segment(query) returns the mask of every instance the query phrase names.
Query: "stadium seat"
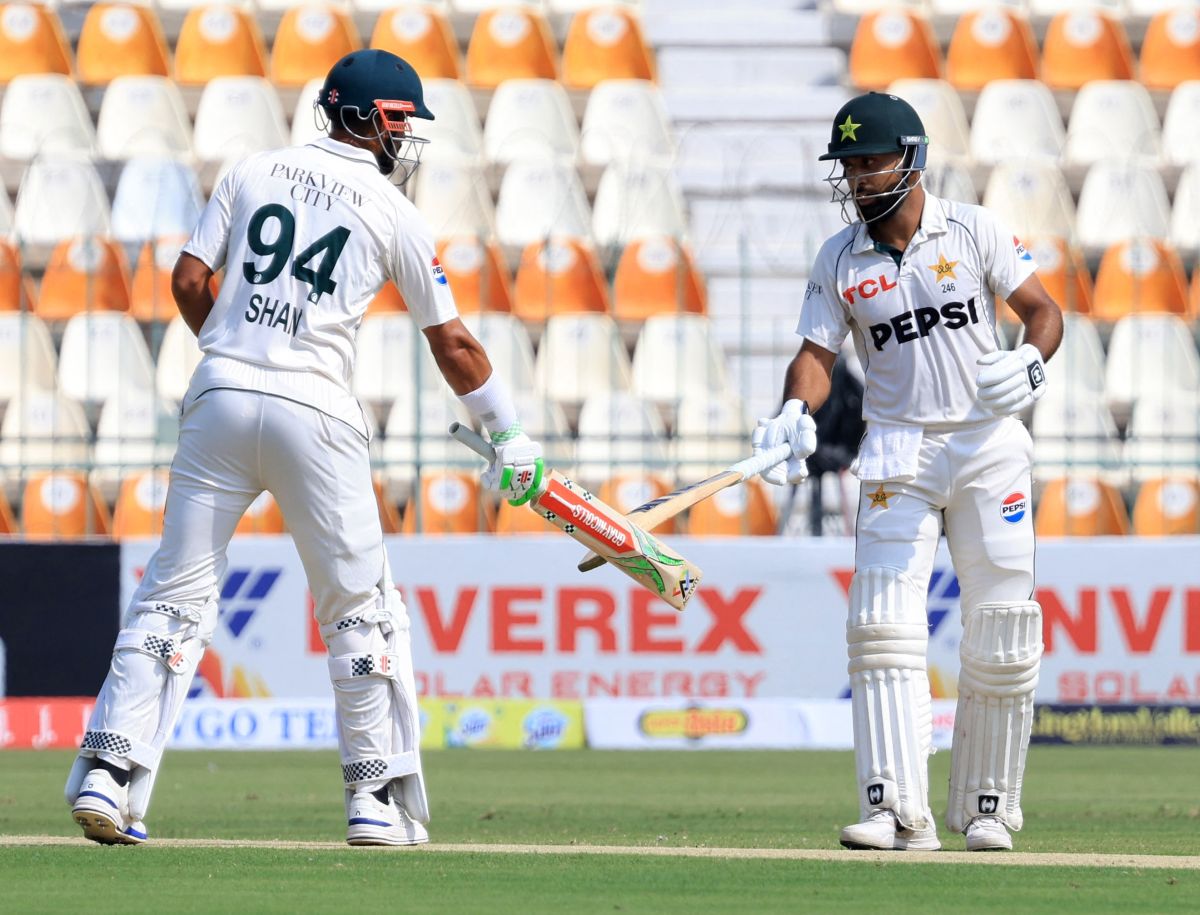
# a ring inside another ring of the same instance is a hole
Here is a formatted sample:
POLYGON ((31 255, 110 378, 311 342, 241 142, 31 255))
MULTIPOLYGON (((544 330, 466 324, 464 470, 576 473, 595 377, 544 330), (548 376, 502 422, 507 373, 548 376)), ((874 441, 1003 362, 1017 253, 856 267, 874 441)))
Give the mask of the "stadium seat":
POLYGON ((44 321, 35 315, 27 312, 0 312, 0 403, 7 403, 22 396, 27 390, 53 391, 57 384, 57 357, 51 335, 44 321))
POLYGON ((254 152, 286 145, 288 134, 284 113, 274 87, 265 78, 254 76, 221 76, 207 82, 200 98, 194 125, 194 143, 197 156, 202 161, 224 162, 241 158, 254 152))
POLYGON ((539 79, 516 79, 505 81, 496 88, 489 106, 483 137, 484 154, 490 163, 504 165, 527 159, 564 158, 573 162, 579 151, 579 132, 569 98, 561 84, 553 80, 539 79))
POLYGON ((108 198, 101 180, 93 164, 85 157, 61 155, 52 157, 43 156, 33 160, 25 171, 17 197, 13 220, 13 234, 18 244, 51 246, 76 236, 94 235, 107 236, 110 232, 110 214, 108 198))
POLYGON ((467 49, 466 79, 474 88, 493 89, 506 80, 523 78, 554 79, 558 78, 557 55, 552 34, 544 16, 534 8, 509 5, 483 11, 476 19, 467 49))
POLYGON ((12 236, 14 225, 14 215, 12 203, 6 190, 3 186, 3 182, 0 182, 0 235, 7 236, 12 236))
POLYGON ((10 239, 0 237, 0 312, 9 311, 30 311, 36 309, 36 301, 31 278, 23 272, 20 251, 10 239))
POLYGON ((92 312, 77 314, 66 322, 60 347, 59 386, 63 394, 83 404, 102 404, 126 390, 153 391, 154 366, 138 324, 128 314, 92 312))
POLYGON ((904 99, 916 110, 930 139, 929 153, 932 158, 938 159, 946 156, 961 157, 969 155, 968 122, 961 98, 950 83, 942 79, 912 78, 896 80, 888 87, 887 91, 904 99))
POLYGON ((1186 276, 1178 255, 1168 243, 1155 239, 1140 238, 1115 244, 1105 252, 1097 274, 1092 315, 1098 321, 1113 321, 1131 313, 1164 312, 1184 315, 1187 310, 1186 276))
POLYGON ((5 89, 0 107, 0 156, 13 160, 28 161, 40 155, 66 153, 93 154, 96 146, 96 136, 87 108, 76 82, 69 77, 55 72, 14 76, 5 89))
POLYGON ((415 493, 406 506, 402 528, 402 533, 423 535, 468 534, 490 530, 492 526, 490 505, 480 498, 478 476, 470 473, 439 470, 427 470, 422 473, 419 494, 415 493))
POLYGON ((1150 90, 1171 90, 1184 81, 1200 79, 1200 15, 1195 7, 1181 7, 1156 13, 1147 25, 1140 52, 1140 79, 1150 90))
POLYGON ((623 246, 642 237, 665 235, 676 238, 684 238, 688 232, 683 195, 676 177, 670 167, 615 162, 606 169, 598 184, 592 215, 592 228, 597 244, 623 246))
POLYGON ((1034 476, 1039 479, 1078 473, 1096 474, 1123 484, 1125 475, 1121 445, 1113 417, 1100 396, 1079 385, 1056 389, 1048 388, 1047 393, 1034 407, 1030 430, 1034 440, 1034 476))
POLYGON ((1056 161, 1062 151, 1065 138, 1063 124, 1053 97, 1046 85, 1035 79, 996 80, 984 86, 977 100, 971 127, 970 154, 979 163, 994 165, 1011 162, 1017 165, 1037 156, 1056 161))
POLYGON ((540 322, 555 314, 586 312, 609 313, 609 303, 606 283, 594 250, 589 242, 573 238, 553 238, 528 244, 522 253, 515 281, 513 308, 514 315, 531 322, 540 322))
POLYGON ((367 315, 375 315, 385 313, 404 313, 408 312, 407 305, 398 289, 391 280, 385 282, 368 305, 367 315))
POLYGON ((131 473, 122 480, 113 515, 113 536, 119 540, 143 537, 161 537, 169 478, 169 473, 161 468, 131 473))
POLYGON ((1115 413, 1127 413, 1134 403, 1143 396, 1167 388, 1189 391, 1200 391, 1200 357, 1188 325, 1177 315, 1138 315, 1126 315, 1115 323, 1110 339, 1106 368, 1105 391, 1106 400, 1115 413))
POLYGON ((117 498, 122 477, 131 471, 149 467, 167 469, 171 464, 179 437, 179 419, 176 411, 149 387, 120 389, 106 401, 99 415, 94 452, 93 482, 107 502, 117 498))
POLYGON ((575 461, 575 443, 563 408, 555 401, 543 395, 534 383, 524 391, 514 388, 513 399, 523 428, 529 436, 543 445, 547 465, 565 471, 571 471, 575 461))
POLYGON ((632 242, 625 247, 618 262, 613 283, 613 316, 619 321, 641 321, 655 314, 682 313, 704 314, 706 310, 706 292, 703 278, 695 266, 690 250, 669 236, 648 236, 632 242))
POLYGON ((473 235, 442 238, 437 244, 437 253, 460 313, 483 312, 508 312, 512 310, 511 278, 507 264, 497 245, 473 235))
POLYGON ((25 538, 31 540, 76 539, 97 536, 108 536, 111 524, 107 508, 82 471, 55 470, 32 474, 26 481, 22 501, 22 525, 25 538))
POLYGON ((476 313, 463 315, 463 322, 484 348, 498 377, 504 380, 511 391, 532 391, 536 384, 533 347, 523 322, 514 315, 503 313, 476 313))
POLYGON ((1149 92, 1139 83, 1128 80, 1096 80, 1082 87, 1075 97, 1063 152, 1067 165, 1086 167, 1117 155, 1124 160, 1134 157, 1156 165, 1161 146, 1159 120, 1149 92))
MULTIPOLYGON (((315 105, 325 78, 319 77, 309 80, 301 89, 297 95, 291 121, 291 132, 290 136, 292 145, 304 145, 327 135, 327 129, 322 128, 315 105)), ((320 117, 325 118, 322 111, 320 117)))
POLYGON ((479 459, 446 433, 452 422, 470 423, 470 419, 460 401, 446 389, 438 390, 425 389, 418 396, 411 383, 395 401, 387 414, 381 450, 389 493, 393 496, 407 492, 415 479, 418 460, 424 468, 483 467, 479 459))
POLYGON ((1140 536, 1200 535, 1200 485, 1193 476, 1185 477, 1172 477, 1148 480, 1140 486, 1133 510, 1133 534, 1140 536))
POLYGON ((419 384, 423 390, 435 390, 441 394, 449 391, 437 368, 424 336, 417 328, 411 317, 405 313, 368 314, 360 325, 357 336, 357 356, 353 385, 355 395, 373 405, 389 405, 394 401, 415 397, 415 387, 419 384))
POLYGON ((577 475, 585 486, 591 486, 620 472, 655 473, 666 474, 669 468, 669 456, 665 445, 666 437, 662 422, 653 406, 648 402, 628 392, 595 390, 587 395, 580 410, 577 449, 577 475))
POLYGON ((164 325, 179 314, 171 289, 171 275, 186 236, 171 236, 145 242, 139 251, 131 284, 130 306, 129 313, 135 320, 145 323, 160 322, 164 325))
POLYGON ((564 42, 562 60, 562 77, 564 84, 573 89, 591 89, 606 79, 655 79, 655 65, 652 51, 643 35, 638 15, 627 8, 610 4, 578 12, 572 20, 564 42))
POLYGON ((58 243, 51 256, 43 278, 37 304, 39 316, 48 321, 64 320, 85 312, 128 312, 130 303, 130 284, 127 260, 121 246, 112 240, 101 236, 82 236, 58 243))
POLYGON ((1134 404, 1127 435, 1125 457, 1135 480, 1146 480, 1158 477, 1185 475, 1200 478, 1200 403, 1197 390, 1181 390, 1163 389, 1144 395, 1134 404))
POLYGON ((1084 8, 1060 13, 1051 21, 1044 36, 1041 78, 1054 90, 1077 90, 1094 80, 1129 80, 1134 78, 1133 58, 1127 35, 1120 21, 1099 10, 1084 8))
POLYGON ((632 364, 631 389, 637 395, 662 406, 672 406, 686 395, 705 394, 716 396, 727 392, 729 387, 724 354, 712 335, 708 318, 702 315, 664 314, 647 318, 638 336, 632 364))
POLYGON ((0 535, 5 536, 15 536, 20 534, 20 528, 16 520, 8 500, 1 489, 0 492, 0 535))
POLYGON ((1082 254, 1063 239, 1050 236, 1025 242, 1038 268, 1038 276, 1046 290, 1066 314, 1090 315, 1092 311, 1093 293, 1092 278, 1082 254))
POLYGON ((396 505, 387 493, 381 475, 375 474, 373 478, 373 485, 379 512, 379 516, 382 533, 386 535, 402 533, 402 520, 396 505))
POLYGON ((279 25, 274 38, 270 63, 270 74, 272 82, 281 87, 301 87, 310 80, 325 76, 333 65, 346 54, 362 47, 362 42, 349 14, 333 5, 321 3, 310 3, 288 9, 279 25))
POLYGON ((482 152, 482 126, 471 93, 464 82, 450 79, 423 79, 424 98, 427 106, 437 115, 435 121, 421 122, 419 129, 420 135, 430 140, 430 144, 423 153, 423 159, 430 161, 449 161, 477 163, 482 152))
POLYGON ((1162 156, 1165 164, 1182 167, 1187 166, 1200 159, 1200 79, 1180 83, 1171 93, 1163 120, 1162 137, 1162 156))
POLYGON ((170 72, 166 40, 153 6, 100 2, 91 6, 83 23, 78 42, 76 63, 79 80, 86 85, 105 85, 118 76, 133 75, 168 76, 170 72))
POLYGON ((252 12, 235 6, 217 3, 209 5, 197 5, 189 11, 182 25, 175 49, 175 75, 180 84, 203 85, 218 77, 266 76, 266 56, 263 38, 252 12))
POLYGON ((501 182, 496 205, 496 237, 501 244, 522 247, 550 237, 570 237, 590 239, 592 223, 585 192, 577 172, 571 163, 548 160, 517 161, 507 167, 501 182))
POLYGON ((675 434, 671 444, 679 478, 684 481, 694 481, 706 478, 747 457, 752 425, 747 420, 741 399, 733 394, 715 394, 689 391, 684 393, 677 407, 674 426, 675 434))
MULTIPOLYGON (((595 494, 597 498, 622 514, 626 514, 645 503, 666 495, 673 490, 668 478, 661 473, 629 472, 618 472, 602 482, 595 494)), ((652 529, 657 535, 662 536, 677 533, 677 518, 671 518, 652 529)))
POLYGON ((586 315, 555 315, 548 319, 538 352, 536 367, 539 389, 549 398, 561 404, 578 405, 593 392, 610 391, 628 391, 630 384, 630 363, 615 322, 607 315, 590 314, 586 315))
POLYGON ((155 373, 156 388, 160 395, 176 403, 181 402, 188 388, 192 376, 202 357, 196 338, 181 316, 177 315, 167 324, 159 350, 155 373))
POLYGON ((158 76, 119 76, 112 80, 105 91, 98 118, 97 137, 100 156, 106 159, 123 160, 141 156, 169 156, 186 160, 192 157, 192 131, 183 97, 177 85, 167 78, 158 76))
POLYGON ((495 525, 495 533, 499 535, 533 535, 550 534, 558 529, 526 506, 514 506, 502 499, 497 509, 495 525))
MULTIPOLYGON (((391 52, 406 60, 424 80, 438 78, 459 79, 462 68, 462 61, 450 22, 445 13, 427 4, 409 2, 381 12, 376 22, 370 42, 370 47, 391 52)), ((437 116, 441 114, 435 109, 431 108, 437 116)))
POLYGON ((189 235, 196 225, 204 206, 204 198, 196 175, 189 165, 176 159, 151 156, 131 159, 124 166, 114 196, 111 219, 113 237, 136 252, 143 243, 162 236, 189 235))
POLYGON ((963 91, 979 91, 995 80, 1031 80, 1037 78, 1038 51, 1035 36, 1024 13, 1000 6, 988 6, 965 14, 959 18, 951 39, 946 58, 946 78, 956 88, 963 91))
POLYGON ((276 535, 286 533, 286 527, 282 513, 272 494, 264 491, 250 504, 235 529, 235 536, 260 535, 276 535))
POLYGON ((931 193, 941 198, 968 204, 975 205, 978 201, 970 171, 958 162, 945 159, 939 160, 935 159, 932 164, 927 166, 921 184, 931 193))
POLYGON ((605 166, 615 161, 644 161, 660 158, 668 160, 674 158, 675 148, 670 119, 660 91, 653 83, 645 80, 605 80, 594 87, 588 96, 580 133, 580 149, 582 161, 593 166, 605 166))
POLYGON ((1046 377, 1051 389, 1065 391, 1080 387, 1095 397, 1103 396, 1105 375, 1105 356, 1098 330, 1090 318, 1085 315, 1067 312, 1064 316, 1064 335, 1058 350, 1046 365, 1046 377))
POLYGON ((10 401, 0 428, 0 466, 10 483, 26 475, 26 470, 53 467, 87 466, 91 456, 90 428, 82 407, 74 401, 53 390, 27 387, 18 391, 10 401))
POLYGON ((777 515, 763 482, 755 477, 741 484, 723 489, 711 497, 698 503, 689 510, 688 533, 692 536, 774 536, 777 532, 777 515))
MULTIPOLYGON (((1181 173, 1175 190, 1174 201, 1170 217, 1169 240, 1188 261, 1194 261, 1200 252, 1200 158, 1195 163, 1188 165, 1181 173)), ((1196 142, 1200 142, 1199 135, 1196 142)))
POLYGON ((495 233, 496 216, 486 179, 478 166, 460 162, 445 162, 434 160, 422 164, 416 173, 414 195, 416 205, 438 238, 463 235, 476 235, 486 239, 492 238, 495 233))
POLYGON ((1076 218, 1079 244, 1088 255, 1099 254, 1115 243, 1139 237, 1165 238, 1169 235, 1170 206, 1162 178, 1152 166, 1111 159, 1096 163, 1089 169, 1079 196, 1076 218))
POLYGON ((849 65, 850 83, 862 90, 883 89, 897 79, 914 78, 941 78, 942 60, 935 37, 927 19, 922 16, 900 8, 889 8, 864 15, 858 22, 850 50, 849 65))
POLYGON ((1038 537, 1093 536, 1125 535, 1130 531, 1127 512, 1118 490, 1112 485, 1101 480, 1083 476, 1050 480, 1041 494, 1035 517, 1035 530, 1038 537))
POLYGON ((18 2, 0 4, 0 83, 7 83, 17 76, 42 73, 56 73, 72 76, 71 51, 57 14, 47 5, 18 2))
POLYGON ((1011 230, 1023 238, 1042 237, 1054 237, 1071 240, 1075 237, 1076 216, 1075 207, 1070 191, 1062 174, 1053 162, 1032 159, 1025 161, 1001 161, 994 167, 988 180, 982 203, 1011 230))

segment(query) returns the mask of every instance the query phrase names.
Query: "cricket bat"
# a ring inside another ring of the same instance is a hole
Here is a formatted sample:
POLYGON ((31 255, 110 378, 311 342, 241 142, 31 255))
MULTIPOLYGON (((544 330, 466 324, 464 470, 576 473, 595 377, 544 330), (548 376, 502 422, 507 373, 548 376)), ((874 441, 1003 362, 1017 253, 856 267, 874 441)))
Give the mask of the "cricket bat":
MULTIPOLYGON (((528 504, 529 508, 601 557, 600 564, 608 562, 678 610, 682 610, 700 582, 703 573, 698 567, 631 522, 626 517, 556 471, 550 470, 544 476, 541 491, 528 504)), ((495 455, 493 446, 471 428, 454 422, 449 429, 450 435, 490 462, 495 455)))
MULTIPOLYGON (((721 490, 739 483, 788 459, 792 453, 790 444, 784 443, 732 465, 714 476, 680 488, 666 495, 640 505, 625 516, 644 530, 649 531, 694 505, 710 497, 721 490)), ((608 560, 597 551, 592 551, 578 563, 578 570, 585 572, 600 567, 608 560)))

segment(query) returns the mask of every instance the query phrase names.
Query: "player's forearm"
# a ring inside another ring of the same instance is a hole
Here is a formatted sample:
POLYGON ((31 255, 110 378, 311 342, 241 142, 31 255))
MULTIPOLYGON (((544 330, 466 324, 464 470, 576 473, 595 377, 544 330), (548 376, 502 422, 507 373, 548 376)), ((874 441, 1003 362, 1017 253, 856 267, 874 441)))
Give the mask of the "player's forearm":
POLYGON ((783 400, 797 399, 807 401, 811 413, 815 413, 829 397, 831 386, 831 374, 836 355, 807 341, 790 363, 786 373, 783 396, 783 400))
POLYGON ((433 355, 441 373, 455 394, 460 396, 479 389, 488 379, 492 373, 492 367, 482 346, 457 318, 445 324, 424 329, 433 355))
POLYGON ((1044 361, 1048 361, 1057 350, 1062 340, 1064 327, 1061 311, 1052 301, 1028 312, 1024 322, 1025 327, 1024 342, 1033 345, 1041 354, 1044 361))
POLYGON ((199 259, 185 253, 181 255, 173 271, 171 283, 172 293, 180 313, 187 326, 198 338, 202 328, 214 305, 214 300, 209 283, 213 274, 211 269, 199 259))

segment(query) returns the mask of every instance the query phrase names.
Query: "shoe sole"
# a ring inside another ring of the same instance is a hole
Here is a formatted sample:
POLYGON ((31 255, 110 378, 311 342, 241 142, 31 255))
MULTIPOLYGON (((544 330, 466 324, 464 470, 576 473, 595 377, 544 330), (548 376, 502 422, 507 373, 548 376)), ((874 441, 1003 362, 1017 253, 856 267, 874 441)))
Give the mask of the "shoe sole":
POLYGON ((413 846, 428 843, 429 839, 428 834, 412 838, 404 837, 397 837, 396 834, 382 828, 366 826, 360 826, 348 833, 347 844, 354 846, 413 846))
POLYGON ((1000 852, 1013 850, 1011 844, 1007 845, 1003 844, 994 844, 992 845, 982 845, 973 847, 969 847, 965 850, 972 852, 1000 852))
POLYGON ((74 820, 81 826, 85 838, 102 845, 142 845, 146 840, 131 836, 123 832, 117 822, 109 814, 84 808, 75 808, 72 812, 74 820))

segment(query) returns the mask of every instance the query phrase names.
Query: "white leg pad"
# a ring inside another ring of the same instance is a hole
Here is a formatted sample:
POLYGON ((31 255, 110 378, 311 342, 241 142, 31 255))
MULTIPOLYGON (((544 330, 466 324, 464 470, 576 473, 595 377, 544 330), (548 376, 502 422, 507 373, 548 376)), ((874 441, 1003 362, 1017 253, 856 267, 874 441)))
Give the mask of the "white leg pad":
POLYGON ((892 809, 902 825, 911 829, 923 829, 934 825, 929 809, 927 762, 932 746, 932 712, 926 660, 928 637, 925 596, 905 573, 884 566, 859 569, 851 584, 847 633, 856 762, 862 819, 866 819, 874 809, 892 809))
POLYGON ((959 680, 947 818, 948 827, 957 832, 963 831, 971 819, 980 815, 997 815, 1013 832, 1021 828, 1023 820, 1020 804, 1021 786, 1034 714, 1034 697, 1043 649, 1041 607, 1035 601, 983 603, 964 611, 964 631, 960 650, 962 667, 959 680))
POLYGON ((329 671, 333 685, 347 806, 355 789, 377 790, 389 784, 413 820, 427 824, 429 815, 419 751, 420 737, 419 711, 412 663, 408 614, 395 588, 386 587, 378 605, 355 612, 348 617, 322 627, 322 634, 329 650, 329 671))

